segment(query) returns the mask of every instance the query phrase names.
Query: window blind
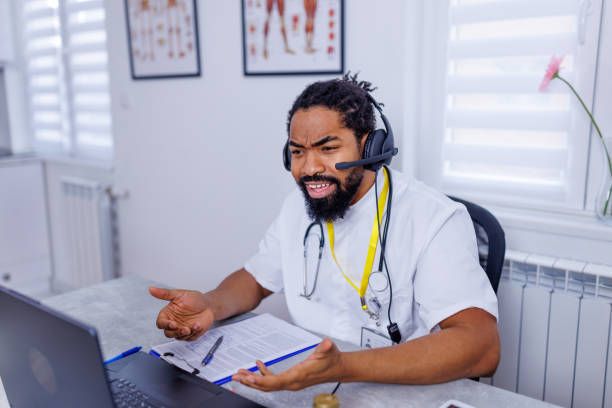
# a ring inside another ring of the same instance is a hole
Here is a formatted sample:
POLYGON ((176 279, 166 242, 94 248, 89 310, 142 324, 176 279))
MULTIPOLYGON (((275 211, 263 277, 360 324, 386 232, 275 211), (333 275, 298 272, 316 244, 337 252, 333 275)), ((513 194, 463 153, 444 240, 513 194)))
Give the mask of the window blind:
POLYGON ((65 84, 62 59, 62 42, 60 28, 60 20, 56 1, 31 0, 22 2, 24 57, 25 61, 24 67, 29 108, 30 127, 36 147, 42 146, 56 150, 69 147, 69 126, 65 84))
POLYGON ((64 4, 65 18, 66 58, 70 81, 69 85, 72 111, 75 143, 79 150, 103 150, 112 148, 111 119, 106 45, 105 14, 103 0, 62 0, 64 4))
POLYGON ((27 0, 22 3, 25 49, 26 71, 29 93, 32 129, 36 146, 43 150, 60 148, 64 151, 80 156, 110 157, 113 147, 106 40, 104 0, 27 0))
POLYGON ((441 146, 440 181, 446 191, 462 194, 488 195, 504 201, 531 200, 579 208, 583 202, 589 130, 589 125, 575 99, 560 81, 553 81, 548 92, 540 93, 538 89, 551 55, 565 56, 562 72, 564 77, 582 89, 593 90, 594 66, 584 61, 595 61, 596 45, 585 46, 587 32, 586 19, 588 13, 593 14, 592 3, 590 10, 584 7, 590 1, 566 0, 540 0, 536 2, 520 0, 451 0, 449 4, 448 25, 444 127, 441 146))

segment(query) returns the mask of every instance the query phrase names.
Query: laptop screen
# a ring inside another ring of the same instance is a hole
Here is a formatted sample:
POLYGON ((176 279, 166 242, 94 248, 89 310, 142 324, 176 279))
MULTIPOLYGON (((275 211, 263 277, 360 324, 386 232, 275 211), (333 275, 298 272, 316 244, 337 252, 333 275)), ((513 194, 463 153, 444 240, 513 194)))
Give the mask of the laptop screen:
POLYGON ((0 286, 0 365, 0 373, 8 399, 14 407, 28 406, 69 406, 114 407, 102 360, 96 330, 47 307, 32 299, 0 286))

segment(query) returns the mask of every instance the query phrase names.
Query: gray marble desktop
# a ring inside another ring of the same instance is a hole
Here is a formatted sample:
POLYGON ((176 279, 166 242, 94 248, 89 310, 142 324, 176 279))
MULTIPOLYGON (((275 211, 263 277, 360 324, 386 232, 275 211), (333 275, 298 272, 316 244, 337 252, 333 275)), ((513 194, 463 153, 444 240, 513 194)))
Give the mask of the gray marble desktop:
MULTIPOLYGON (((134 346, 141 345, 146 352, 153 346, 169 341, 155 326, 155 320, 158 312, 166 303, 150 296, 147 290, 148 286, 155 283, 132 275, 46 299, 44 303, 92 325, 98 330, 103 355, 105 359, 118 354, 134 346)), ((455 399, 477 407, 552 407, 553 405, 504 390, 470 380, 459 380, 443 384, 424 386, 414 386, 362 383, 354 383, 342 384, 337 393, 341 407, 430 407, 439 408, 446 400, 455 399)), ((285 391, 266 393, 251 389, 235 382, 230 382, 223 386, 263 405, 271 407, 311 407, 314 395, 331 392, 335 384, 322 384, 295 392, 285 391)), ((272 371, 279 372, 290 367, 308 356, 310 352, 306 352, 271 366, 272 371)), ((342 342, 336 342, 341 350, 354 350, 355 346, 342 342)), ((8 407, 2 388, 0 383, 0 408, 8 407)))

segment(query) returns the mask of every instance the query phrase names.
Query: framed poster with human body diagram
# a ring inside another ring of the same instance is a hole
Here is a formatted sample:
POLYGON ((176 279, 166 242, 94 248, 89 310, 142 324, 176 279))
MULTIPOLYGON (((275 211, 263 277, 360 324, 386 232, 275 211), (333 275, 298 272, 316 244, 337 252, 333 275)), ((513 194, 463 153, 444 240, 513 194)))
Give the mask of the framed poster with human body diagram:
POLYGON ((196 0, 124 0, 128 33, 131 73, 133 79, 148 79, 199 76, 201 73, 196 0))
POLYGON ((245 75, 288 75, 311 74, 338 74, 344 72, 344 0, 242 0, 243 70, 245 75))

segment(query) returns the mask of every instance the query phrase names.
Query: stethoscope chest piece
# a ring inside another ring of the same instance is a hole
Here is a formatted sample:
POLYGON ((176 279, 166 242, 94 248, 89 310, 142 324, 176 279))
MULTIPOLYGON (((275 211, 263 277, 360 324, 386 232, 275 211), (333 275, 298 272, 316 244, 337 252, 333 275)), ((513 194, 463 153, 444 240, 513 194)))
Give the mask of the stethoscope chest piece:
POLYGON ((383 292, 387 290, 389 283, 386 274, 379 270, 371 273, 369 279, 369 285, 373 291, 378 292, 383 292))

